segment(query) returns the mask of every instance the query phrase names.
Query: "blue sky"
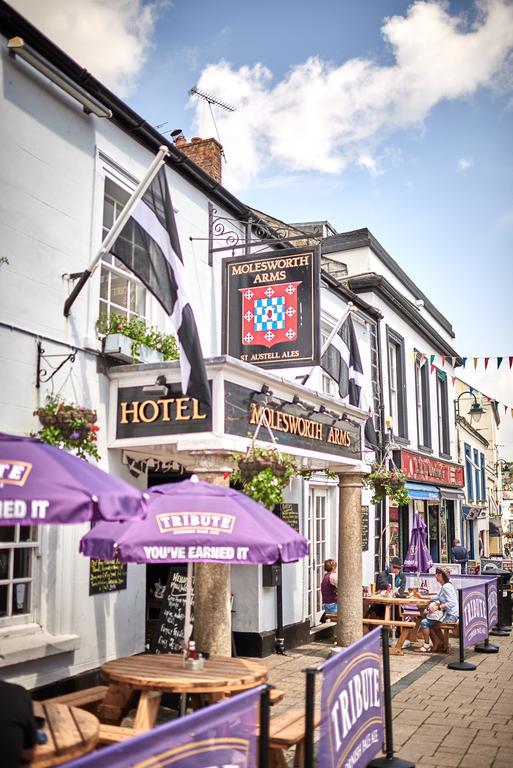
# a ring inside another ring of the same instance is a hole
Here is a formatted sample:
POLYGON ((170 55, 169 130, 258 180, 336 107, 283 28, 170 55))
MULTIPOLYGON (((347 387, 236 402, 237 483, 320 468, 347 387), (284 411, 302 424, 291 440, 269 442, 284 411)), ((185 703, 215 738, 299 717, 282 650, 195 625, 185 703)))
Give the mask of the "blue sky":
MULTIPOLYGON (((236 113, 215 111, 228 162, 223 171, 227 186, 245 202, 287 221, 327 219, 340 231, 367 227, 453 324, 457 337, 455 347, 463 355, 513 355, 512 247, 513 228, 513 8, 511 0, 461 0, 413 2, 406 0, 282 0, 251 2, 192 0, 75 0, 72 10, 64 0, 11 0, 84 65, 118 91, 149 122, 165 131, 180 127, 188 137, 216 135, 206 105, 189 99, 188 90, 194 83, 237 107, 236 113)), ((486 391, 513 405, 513 375, 489 371, 485 374, 468 376, 486 391)))

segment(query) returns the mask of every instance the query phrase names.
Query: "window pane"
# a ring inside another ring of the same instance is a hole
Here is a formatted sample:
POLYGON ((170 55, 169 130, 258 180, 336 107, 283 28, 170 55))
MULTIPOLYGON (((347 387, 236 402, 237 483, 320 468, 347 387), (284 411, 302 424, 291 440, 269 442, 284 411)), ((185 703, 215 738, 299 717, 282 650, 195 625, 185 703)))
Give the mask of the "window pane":
POLYGON ((111 277, 111 302, 123 307, 128 307, 128 280, 112 272, 111 277))
POLYGON ((21 548, 14 550, 14 565, 13 576, 15 579, 19 578, 30 577, 31 575, 32 548, 21 548))
POLYGON ((15 541, 15 526, 0 526, 0 542, 11 542, 15 541))
POLYGON ((7 614, 8 586, 0 586, 0 616, 6 616, 7 614))
POLYGON ((100 299, 108 300, 109 276, 109 272, 106 268, 102 267, 100 277, 100 299))
POLYGON ((34 542, 38 540, 38 530, 37 526, 20 526, 19 531, 19 542, 25 542, 30 541, 34 542))
POLYGON ((103 226, 108 229, 111 228, 114 222, 114 203, 112 199, 106 197, 104 198, 103 219, 103 226))
POLYGON ((20 584, 14 584, 13 587, 12 614, 29 613, 30 595, 30 583, 22 583, 20 584))
POLYGON ((0 550, 0 580, 5 580, 9 578, 9 560, 10 550, 0 550))

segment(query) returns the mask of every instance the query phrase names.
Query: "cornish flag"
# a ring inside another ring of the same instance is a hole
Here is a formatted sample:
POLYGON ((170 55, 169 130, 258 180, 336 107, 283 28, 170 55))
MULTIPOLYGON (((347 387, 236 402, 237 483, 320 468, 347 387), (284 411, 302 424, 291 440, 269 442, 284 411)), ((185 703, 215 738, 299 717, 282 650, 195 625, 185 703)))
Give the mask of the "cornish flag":
POLYGON ((198 333, 192 309, 185 291, 184 266, 172 204, 164 167, 162 167, 151 183, 141 200, 136 203, 130 217, 110 250, 124 265, 138 277, 159 302, 170 317, 176 332, 180 354, 182 393, 192 395, 208 405, 211 397, 198 333))
MULTIPOLYGON (((333 378, 338 384, 340 399, 348 399, 349 403, 369 412, 370 410, 364 389, 363 369, 355 329, 351 315, 349 315, 333 338, 321 358, 321 366, 327 374, 333 378)), ((365 434, 366 442, 372 446, 377 446, 378 442, 372 418, 370 415, 365 426, 365 434)))

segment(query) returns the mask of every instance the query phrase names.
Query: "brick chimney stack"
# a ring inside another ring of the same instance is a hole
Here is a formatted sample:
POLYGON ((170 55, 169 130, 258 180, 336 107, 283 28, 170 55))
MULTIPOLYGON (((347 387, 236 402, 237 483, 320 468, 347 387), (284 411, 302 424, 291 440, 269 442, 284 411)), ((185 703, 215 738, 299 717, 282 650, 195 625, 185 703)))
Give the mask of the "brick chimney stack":
POLYGON ((204 139, 197 137, 193 137, 190 142, 186 141, 185 137, 181 136, 176 141, 176 146, 190 158, 195 163, 213 178, 217 183, 222 183, 222 146, 215 138, 204 139))

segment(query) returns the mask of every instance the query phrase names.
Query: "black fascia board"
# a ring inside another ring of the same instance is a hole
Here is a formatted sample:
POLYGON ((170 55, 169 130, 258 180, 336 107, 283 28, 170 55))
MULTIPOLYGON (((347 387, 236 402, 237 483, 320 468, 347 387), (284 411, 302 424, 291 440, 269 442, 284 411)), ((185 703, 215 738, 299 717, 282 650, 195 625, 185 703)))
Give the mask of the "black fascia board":
POLYGON ((0 0, 0 33, 7 39, 18 36, 61 71, 112 111, 113 115, 111 122, 155 154, 161 146, 166 146, 171 153, 165 161, 197 188, 243 221, 247 221, 248 217, 252 217, 254 228, 261 224, 274 235, 274 231, 263 221, 259 222, 255 219, 251 209, 240 201, 191 160, 173 144, 85 69, 77 63, 6 2, 0 0))
POLYGON ((390 306, 399 312, 412 326, 416 328, 423 337, 432 344, 434 350, 448 357, 456 357, 456 367, 462 365, 462 358, 419 313, 415 306, 382 276, 375 273, 367 273, 347 278, 343 280, 354 293, 374 292, 378 295, 390 306))
POLYGON ((350 231, 325 238, 322 242, 322 255, 366 246, 370 247, 382 262, 405 286, 417 299, 423 299, 425 307, 443 328, 454 338, 455 334, 451 323, 445 317, 432 303, 428 298, 383 247, 367 228, 350 231))
POLYGON ((344 300, 352 303, 374 320, 381 319, 383 318, 382 312, 364 300, 345 285, 341 285, 333 276, 321 269, 321 282, 325 283, 328 288, 338 295, 344 300))

